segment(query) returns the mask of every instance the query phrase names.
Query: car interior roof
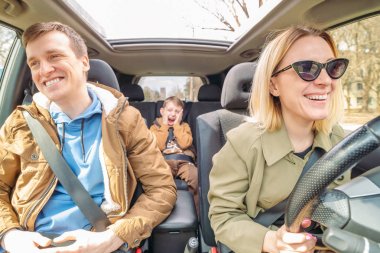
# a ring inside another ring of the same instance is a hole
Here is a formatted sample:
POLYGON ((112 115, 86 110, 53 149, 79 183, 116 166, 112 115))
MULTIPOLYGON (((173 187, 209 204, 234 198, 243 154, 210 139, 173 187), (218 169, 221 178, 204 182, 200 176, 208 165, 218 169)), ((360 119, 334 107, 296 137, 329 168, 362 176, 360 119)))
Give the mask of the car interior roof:
POLYGON ((257 58, 266 36, 269 32, 292 24, 303 23, 313 23, 323 28, 329 28, 368 15, 373 15, 380 11, 380 0, 334 0, 324 1, 284 0, 259 22, 233 44, 229 46, 197 44, 191 43, 191 41, 178 43, 174 40, 164 40, 159 43, 149 41, 124 44, 120 42, 113 46, 92 29, 61 1, 44 1, 22 0, 20 6, 12 8, 4 1, 0 1, 0 19, 22 31, 32 23, 44 21, 59 21, 74 27, 84 38, 88 44, 90 57, 102 59, 109 63, 116 71, 133 76, 150 75, 191 75, 204 76, 219 73, 241 62, 251 61, 257 58))

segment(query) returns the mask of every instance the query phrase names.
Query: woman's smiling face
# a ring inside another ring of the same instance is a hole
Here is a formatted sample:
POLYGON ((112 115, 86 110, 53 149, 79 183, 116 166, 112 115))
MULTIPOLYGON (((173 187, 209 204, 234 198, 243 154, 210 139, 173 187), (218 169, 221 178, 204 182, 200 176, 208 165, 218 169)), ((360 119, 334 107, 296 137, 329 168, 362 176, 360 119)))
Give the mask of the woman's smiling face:
MULTIPOLYGON (((285 120, 289 117, 294 123, 303 124, 309 124, 317 120, 325 119, 329 114, 330 103, 337 81, 330 78, 325 69, 323 69, 318 77, 313 81, 304 81, 299 77, 293 68, 289 69, 271 78, 271 82, 270 91, 273 96, 278 97, 281 103, 281 110, 285 120)), ((324 63, 335 58, 334 54, 328 43, 322 37, 312 36, 307 36, 299 39, 293 44, 277 68, 281 69, 295 62, 305 60, 312 60, 317 62, 324 63)))

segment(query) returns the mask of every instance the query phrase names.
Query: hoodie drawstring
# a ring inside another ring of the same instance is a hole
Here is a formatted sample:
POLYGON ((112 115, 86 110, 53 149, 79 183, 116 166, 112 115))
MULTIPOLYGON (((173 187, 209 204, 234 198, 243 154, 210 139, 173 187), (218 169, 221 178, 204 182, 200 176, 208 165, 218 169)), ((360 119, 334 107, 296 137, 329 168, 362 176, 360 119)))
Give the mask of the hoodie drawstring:
POLYGON ((62 135, 61 146, 61 150, 60 150, 62 154, 65 142, 65 124, 63 121, 62 126, 62 135))
MULTIPOLYGON (((82 119, 81 124, 81 142, 82 156, 83 162, 86 162, 85 158, 85 154, 84 137, 84 119, 82 119)), ((63 121, 62 126, 62 133, 61 148, 61 152, 62 154, 63 150, 65 142, 65 124, 63 121)))
POLYGON ((83 162, 87 162, 85 160, 85 152, 84 141, 83 137, 84 123, 84 119, 82 119, 81 124, 81 142, 82 152, 83 162))

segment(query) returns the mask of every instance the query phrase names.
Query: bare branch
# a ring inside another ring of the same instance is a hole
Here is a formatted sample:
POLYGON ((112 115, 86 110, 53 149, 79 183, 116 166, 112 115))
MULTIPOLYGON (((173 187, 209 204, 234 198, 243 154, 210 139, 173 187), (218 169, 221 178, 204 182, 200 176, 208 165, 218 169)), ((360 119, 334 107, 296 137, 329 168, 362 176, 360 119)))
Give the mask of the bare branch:
POLYGON ((218 19, 221 23, 227 27, 228 29, 225 30, 229 31, 235 31, 235 29, 225 18, 221 13, 213 11, 208 8, 204 5, 202 4, 197 0, 194 1, 202 8, 218 19))
POLYGON ((227 9, 234 19, 238 27, 242 26, 241 25, 237 12, 234 6, 234 4, 235 0, 228 0, 228 2, 225 0, 221 0, 221 2, 225 5, 227 9))
POLYGON ((207 30, 211 30, 226 31, 232 31, 230 29, 222 28, 215 28, 207 27, 203 27, 200 29, 207 30))
POLYGON ((230 7, 232 10, 233 15, 236 22, 239 28, 241 25, 238 14, 237 13, 236 9, 234 5, 235 0, 230 0, 231 5, 230 6, 230 7))
MULTIPOLYGON (((236 0, 236 1, 239 5, 246 16, 248 18, 250 17, 249 14, 246 2, 244 1, 246 0, 236 0)), ((260 0, 261 4, 260 7, 262 4, 262 0, 260 0)))

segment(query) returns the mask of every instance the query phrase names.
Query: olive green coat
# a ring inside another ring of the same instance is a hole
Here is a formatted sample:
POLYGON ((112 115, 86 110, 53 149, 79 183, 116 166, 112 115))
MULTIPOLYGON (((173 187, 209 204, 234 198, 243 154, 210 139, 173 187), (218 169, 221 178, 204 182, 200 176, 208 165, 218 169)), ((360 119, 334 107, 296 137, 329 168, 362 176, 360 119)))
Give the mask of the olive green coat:
MULTIPOLYGON (((223 148, 213 157, 213 167, 210 174, 210 189, 208 194, 210 205, 209 215, 211 224, 217 240, 225 244, 237 253, 252 253, 261 252, 264 236, 269 229, 252 221, 252 217, 256 217, 259 212, 270 208, 288 197, 295 185, 310 155, 311 151, 303 159, 295 155, 285 127, 275 132, 269 133, 260 131, 255 123, 246 122, 227 133, 227 141, 223 148)), ((344 137, 344 130, 337 125, 333 130, 331 135, 317 133, 314 140, 313 148, 319 147, 327 151, 344 137)), ((348 172, 342 180, 335 182, 339 184, 350 179, 348 172)))

